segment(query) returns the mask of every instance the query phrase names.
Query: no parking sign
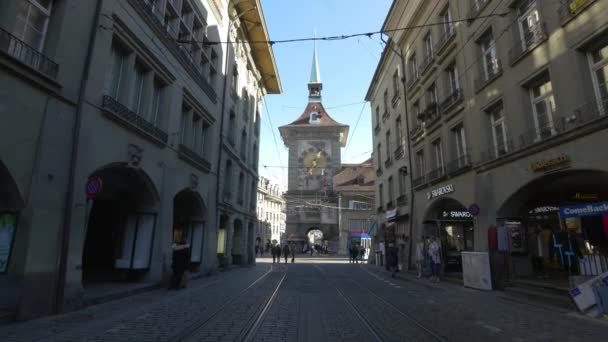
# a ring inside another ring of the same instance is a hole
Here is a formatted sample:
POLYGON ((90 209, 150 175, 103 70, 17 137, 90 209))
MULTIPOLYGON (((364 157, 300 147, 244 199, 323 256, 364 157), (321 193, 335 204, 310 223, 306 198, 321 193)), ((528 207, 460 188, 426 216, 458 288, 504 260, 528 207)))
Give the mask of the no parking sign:
POLYGON ((93 198, 95 197, 102 191, 103 185, 102 179, 99 177, 90 177, 86 184, 85 189, 86 196, 89 198, 93 198))

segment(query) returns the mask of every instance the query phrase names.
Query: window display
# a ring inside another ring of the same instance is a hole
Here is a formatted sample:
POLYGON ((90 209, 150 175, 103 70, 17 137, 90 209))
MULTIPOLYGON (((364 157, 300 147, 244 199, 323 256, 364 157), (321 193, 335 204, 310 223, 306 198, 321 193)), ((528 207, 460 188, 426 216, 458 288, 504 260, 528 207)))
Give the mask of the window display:
POLYGON ((16 230, 17 218, 15 213, 0 213, 0 273, 5 273, 8 268, 9 259, 11 254, 13 242, 16 230))

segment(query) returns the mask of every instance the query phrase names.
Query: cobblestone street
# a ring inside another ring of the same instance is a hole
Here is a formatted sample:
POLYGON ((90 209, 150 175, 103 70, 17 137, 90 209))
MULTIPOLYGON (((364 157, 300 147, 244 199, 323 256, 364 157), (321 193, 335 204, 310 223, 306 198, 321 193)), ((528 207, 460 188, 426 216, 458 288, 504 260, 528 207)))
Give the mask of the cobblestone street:
POLYGON ((288 341, 594 341, 604 341, 608 328, 605 323, 584 318, 575 313, 507 300, 500 291, 482 292, 447 283, 432 284, 408 275, 393 279, 379 267, 368 265, 350 265, 344 259, 312 258, 297 259, 295 264, 272 265, 269 259, 258 259, 258 265, 250 268, 236 268, 228 272, 192 281, 187 289, 179 291, 156 290, 87 308, 76 312, 0 327, 0 341, 288 341))

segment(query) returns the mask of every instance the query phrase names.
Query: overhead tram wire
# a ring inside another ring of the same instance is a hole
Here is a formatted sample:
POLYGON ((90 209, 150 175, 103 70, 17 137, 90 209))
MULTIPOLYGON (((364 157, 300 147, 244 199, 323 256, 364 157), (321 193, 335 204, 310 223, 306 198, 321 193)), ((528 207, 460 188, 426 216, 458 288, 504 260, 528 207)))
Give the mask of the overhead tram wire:
POLYGON ((344 152, 346 154, 350 145, 350 143, 352 140, 356 132, 356 130, 357 128, 362 115, 367 104, 367 102, 364 102, 359 114, 354 128, 350 138, 347 143, 347 145, 344 152))
MULTIPOLYGON (((314 41, 336 41, 349 39, 359 37, 366 37, 370 38, 375 35, 387 34, 388 33, 429 27, 445 25, 446 22, 441 22, 427 23, 419 25, 415 25, 393 29, 365 32, 343 35, 339 35, 319 37, 310 37, 276 40, 262 40, 240 41, 210 41, 188 40, 175 40, 179 43, 188 43, 195 42, 202 43, 206 45, 231 44, 268 44, 272 46, 278 44, 314 41)), ((481 15, 475 17, 451 20, 451 23, 468 22, 478 19, 493 17, 503 17, 509 13, 500 13, 498 14, 481 15)))

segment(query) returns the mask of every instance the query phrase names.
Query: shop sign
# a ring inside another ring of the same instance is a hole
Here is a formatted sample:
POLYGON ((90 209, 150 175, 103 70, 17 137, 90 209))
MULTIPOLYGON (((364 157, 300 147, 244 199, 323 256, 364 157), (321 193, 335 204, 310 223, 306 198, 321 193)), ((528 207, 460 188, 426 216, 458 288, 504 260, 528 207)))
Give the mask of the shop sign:
POLYGON ((469 219, 473 217, 468 211, 443 211, 442 215, 445 220, 445 218, 454 219, 469 219))
POLYGON ((550 206, 542 206, 533 209, 529 211, 529 214, 535 214, 548 213, 560 211, 558 207, 550 206))
POLYGON ((393 218, 397 216, 397 208, 392 208, 394 209, 387 210, 385 214, 385 219, 388 220, 393 218))
POLYGON ((574 199, 579 200, 599 200, 599 194, 590 194, 578 192, 574 195, 574 199))
POLYGON ((560 218, 564 219, 565 218, 579 217, 588 216, 601 216, 608 215, 608 202, 599 202, 595 203, 591 203, 579 205, 560 207, 560 218))
POLYGON ((434 189, 427 193, 427 199, 432 199, 454 192, 454 188, 453 184, 450 184, 434 189))
POLYGON ((479 205, 475 204, 473 204, 469 206, 468 211, 471 215, 475 216, 479 215, 480 211, 480 209, 479 205))
POLYGON ((548 171, 561 167, 566 166, 570 161, 570 157, 565 154, 561 154, 554 158, 546 159, 531 163, 530 167, 533 172, 548 171))
POLYGON ((569 5, 569 10, 570 8, 571 13, 575 13, 589 2, 589 0, 572 0, 569 5))
POLYGON ((99 177, 90 177, 86 183, 85 192, 88 198, 93 198, 95 197, 102 191, 103 185, 102 179, 99 177))
POLYGON ((0 273, 5 273, 7 270, 15 233, 17 221, 16 215, 13 213, 0 213, 0 273))

